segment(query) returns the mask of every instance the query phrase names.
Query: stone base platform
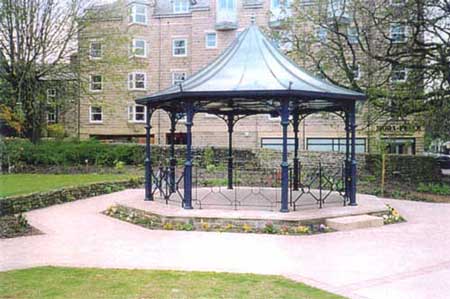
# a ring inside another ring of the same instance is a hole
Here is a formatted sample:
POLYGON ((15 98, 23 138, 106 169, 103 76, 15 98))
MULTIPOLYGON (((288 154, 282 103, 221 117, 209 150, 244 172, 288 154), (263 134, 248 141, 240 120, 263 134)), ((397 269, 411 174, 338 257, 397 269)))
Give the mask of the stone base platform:
POLYGON ((239 224, 250 222, 257 227, 270 221, 274 224, 283 225, 283 224, 294 225, 325 224, 326 219, 341 217, 361 215, 382 215, 388 212, 387 206, 375 196, 369 195, 358 194, 357 197, 358 206, 344 206, 340 203, 326 205, 320 209, 315 205, 301 206, 295 211, 292 210, 287 213, 282 213, 277 211, 273 211, 250 209, 237 210, 214 208, 203 209, 195 208, 191 210, 184 210, 179 203, 175 204, 167 204, 161 200, 149 201, 144 201, 144 199, 125 199, 120 201, 120 205, 150 214, 157 215, 165 221, 207 222, 211 223, 218 222, 222 223, 227 222, 235 222, 239 224))
POLYGON ((350 230, 357 229, 383 226, 384 224, 383 218, 381 217, 370 215, 356 215, 358 216, 337 217, 339 218, 326 219, 325 224, 329 227, 335 230, 341 231, 342 230, 350 230))

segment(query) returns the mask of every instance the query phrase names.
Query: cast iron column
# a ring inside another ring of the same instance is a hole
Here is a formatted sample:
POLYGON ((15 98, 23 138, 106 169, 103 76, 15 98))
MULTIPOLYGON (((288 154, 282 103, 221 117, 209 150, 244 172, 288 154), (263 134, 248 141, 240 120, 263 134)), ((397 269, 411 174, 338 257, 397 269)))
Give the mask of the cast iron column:
POLYGON ((152 201, 153 199, 152 184, 152 171, 151 152, 151 148, 150 144, 151 140, 151 120, 152 112, 153 112, 149 105, 147 105, 146 108, 146 127, 145 125, 146 133, 146 149, 145 162, 144 160, 145 166, 145 200, 148 201, 152 201))
POLYGON ((192 149, 192 135, 191 131, 193 123, 193 117, 194 113, 193 104, 190 100, 185 103, 186 121, 185 123, 186 127, 186 157, 184 173, 184 198, 183 207, 186 209, 192 209, 192 149))
POLYGON ((351 188, 350 197, 350 204, 351 206, 355 206, 357 205, 356 200, 356 183, 357 169, 356 154, 355 156, 356 148, 356 136, 355 107, 355 103, 354 101, 351 107, 350 118, 351 140, 352 140, 351 145, 351 167, 350 171, 351 175, 350 190, 351 188))
POLYGON ((344 166, 344 181, 346 201, 349 201, 350 191, 351 176, 349 172, 350 172, 350 131, 349 116, 349 112, 345 110, 344 119, 345 123, 346 141, 345 155, 344 166))
POLYGON ((233 189, 233 158, 232 143, 232 139, 234 123, 234 116, 231 112, 227 117, 228 137, 228 185, 228 189, 233 189))
POLYGON ((170 192, 173 193, 175 192, 175 186, 176 182, 175 173, 176 164, 177 162, 175 158, 175 151, 174 140, 176 128, 177 120, 176 113, 172 112, 171 114, 170 112, 170 120, 171 124, 170 131, 170 159, 169 163, 170 167, 170 179, 169 177, 170 183, 170 192))
POLYGON ((299 161, 298 157, 299 143, 298 135, 299 131, 299 113, 297 109, 296 109, 293 114, 293 121, 294 141, 294 149, 293 170, 293 174, 294 178, 293 179, 293 190, 298 191, 299 189, 299 161))
POLYGON ((280 212, 289 212, 288 205, 288 183, 289 179, 288 174, 288 162, 287 160, 288 156, 287 143, 287 131, 289 123, 289 100, 283 99, 281 102, 281 122, 283 134, 282 153, 282 160, 281 167, 282 175, 281 180, 282 178, 281 185, 281 207, 280 212))

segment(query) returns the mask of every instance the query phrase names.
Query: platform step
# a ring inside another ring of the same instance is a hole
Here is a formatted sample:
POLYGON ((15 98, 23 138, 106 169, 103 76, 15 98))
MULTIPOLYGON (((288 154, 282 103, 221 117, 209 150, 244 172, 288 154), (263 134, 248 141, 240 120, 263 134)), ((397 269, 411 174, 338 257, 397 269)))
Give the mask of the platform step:
POLYGON ((365 228, 378 227, 383 226, 384 222, 382 217, 380 217, 369 215, 359 215, 355 216, 349 216, 336 218, 326 219, 326 225, 331 228, 339 231, 365 228))

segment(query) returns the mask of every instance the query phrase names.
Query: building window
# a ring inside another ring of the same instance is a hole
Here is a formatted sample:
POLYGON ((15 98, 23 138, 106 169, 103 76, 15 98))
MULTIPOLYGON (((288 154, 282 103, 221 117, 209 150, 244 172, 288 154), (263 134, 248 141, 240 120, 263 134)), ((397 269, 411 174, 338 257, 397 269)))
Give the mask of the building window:
POLYGON ((133 122, 144 123, 146 120, 146 107, 142 105, 130 105, 128 108, 128 120, 129 122, 133 122))
POLYGON ((351 44, 358 44, 359 37, 358 34, 357 29, 353 27, 348 27, 347 30, 347 34, 348 42, 351 44))
POLYGON ((184 80, 185 82, 186 76, 186 72, 172 72, 172 85, 180 85, 184 80))
POLYGON ((173 40, 173 56, 178 57, 182 57, 187 56, 187 40, 185 39, 177 39, 173 40))
POLYGON ((361 76, 360 66, 361 65, 357 64, 352 67, 353 77, 354 80, 360 80, 361 76))
POLYGON ((102 91, 103 83, 102 76, 100 75, 91 75, 90 78, 90 90, 93 91, 102 91))
POLYGON ((47 122, 50 123, 55 123, 57 122, 55 109, 54 108, 50 108, 47 113, 47 122))
MULTIPOLYGON (((174 133, 174 144, 180 145, 184 145, 187 144, 187 137, 186 133, 174 133)), ((170 144, 171 139, 171 135, 170 133, 166 133, 166 144, 170 144)))
POLYGON ((133 39, 132 42, 132 52, 131 54, 136 57, 143 57, 143 58, 147 57, 147 50, 146 41, 142 39, 133 39))
POLYGON ((146 5, 139 4, 135 4, 131 6, 130 24, 131 23, 133 23, 146 25, 148 20, 147 13, 147 9, 146 5))
POLYGON ((390 25, 390 39, 391 39, 393 43, 405 43, 407 38, 407 32, 406 25, 398 23, 394 23, 390 25))
MULTIPOLYGON (((261 138, 261 147, 264 148, 278 150, 282 151, 283 142, 283 138, 275 137, 273 138, 261 138)), ((288 150, 293 152, 294 148, 294 144, 295 142, 294 138, 287 138, 288 150)))
POLYGON ((386 143, 387 151, 388 153, 393 154, 404 154, 415 155, 416 153, 416 145, 415 138, 383 138, 384 142, 386 143))
MULTIPOLYGON (((307 138, 307 142, 306 149, 312 151, 335 152, 346 152, 346 138, 307 138)), ((364 153, 366 150, 366 138, 356 138, 355 149, 356 153, 364 153)))
POLYGON ((236 5, 235 0, 217 0, 217 23, 221 23, 226 22, 235 23, 237 20, 237 16, 236 5))
POLYGON ((128 84, 129 90, 145 90, 147 85, 146 74, 142 72, 133 72, 128 75, 128 84))
POLYGON ((90 45, 90 49, 89 54, 91 59, 99 59, 101 58, 103 53, 102 52, 102 44, 99 42, 91 42, 90 45))
POLYGON ((188 0, 173 0, 173 13, 189 13, 190 9, 190 1, 188 0))
POLYGON ((52 89, 54 88, 50 89, 47 89, 46 94, 47 92, 47 100, 50 100, 56 97, 56 89, 52 89))
POLYGON ((327 41, 327 29, 322 27, 317 27, 315 33, 316 37, 319 41, 323 43, 327 41))
POLYGON ((103 119, 102 107, 98 106, 91 106, 90 109, 90 118, 89 118, 91 123, 102 123, 103 119))
POLYGON ((391 77, 391 82, 397 83, 406 81, 408 76, 408 72, 406 67, 398 65, 394 65, 396 66, 392 66, 391 77))
POLYGON ((212 33, 206 33, 205 40, 206 48, 217 48, 217 34, 214 32, 210 32, 212 33))

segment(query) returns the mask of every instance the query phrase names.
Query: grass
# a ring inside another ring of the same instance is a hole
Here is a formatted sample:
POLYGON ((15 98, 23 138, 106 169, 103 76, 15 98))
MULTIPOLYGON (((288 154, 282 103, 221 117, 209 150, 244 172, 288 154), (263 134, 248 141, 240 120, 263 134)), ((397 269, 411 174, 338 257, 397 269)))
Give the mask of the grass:
POLYGON ((20 298, 59 299, 73 299, 77 298, 90 299, 96 298, 119 299, 163 299, 167 298, 176 299, 200 298, 205 299, 234 298, 263 298, 328 299, 344 298, 277 276, 264 276, 260 275, 201 272, 160 271, 146 270, 121 270, 45 267, 31 269, 0 272, 0 298, 16 299, 20 298))
POLYGON ((133 177, 129 174, 9 174, 7 175, 0 175, 0 198, 16 195, 27 194, 37 192, 42 192, 65 187, 70 187, 88 184, 92 183, 114 181, 133 177))

